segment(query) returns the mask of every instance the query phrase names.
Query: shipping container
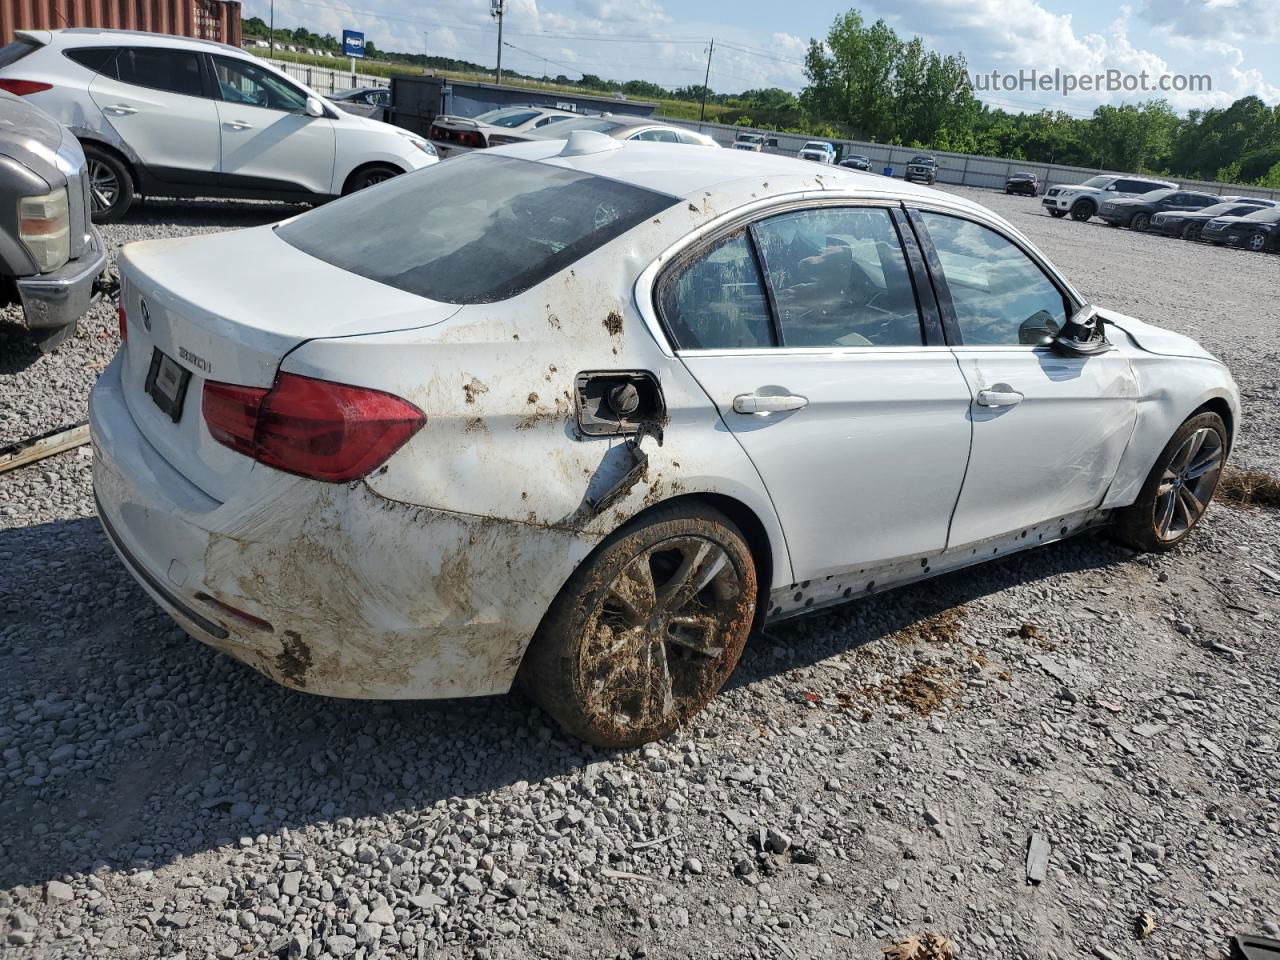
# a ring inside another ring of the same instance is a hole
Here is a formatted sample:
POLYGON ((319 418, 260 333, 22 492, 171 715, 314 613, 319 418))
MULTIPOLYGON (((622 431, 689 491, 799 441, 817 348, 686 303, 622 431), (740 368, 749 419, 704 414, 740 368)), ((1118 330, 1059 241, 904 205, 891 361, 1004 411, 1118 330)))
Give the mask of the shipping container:
POLYGON ((122 29, 186 36, 239 46, 241 42, 241 4, 232 0, 0 0, 0 43, 6 44, 12 41, 16 30, 49 30, 71 27, 122 29))

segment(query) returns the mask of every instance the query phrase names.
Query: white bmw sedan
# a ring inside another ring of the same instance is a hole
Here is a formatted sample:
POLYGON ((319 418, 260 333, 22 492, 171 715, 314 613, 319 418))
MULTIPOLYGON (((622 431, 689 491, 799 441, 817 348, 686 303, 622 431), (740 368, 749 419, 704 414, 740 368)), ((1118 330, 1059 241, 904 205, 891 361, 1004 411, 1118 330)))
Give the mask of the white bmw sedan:
POLYGON ((1090 305, 1014 227, 972 202, 875 176, 748 152, 698 151, 577 132, 568 139, 480 152, 400 178, 272 227, 126 246, 121 259, 123 344, 91 397, 95 489, 102 523, 130 573, 192 635, 293 688, 348 698, 429 698, 501 693, 517 682, 570 732, 600 745, 629 746, 667 735, 702 708, 731 674, 752 628, 1106 525, 1139 550, 1169 550, 1188 536, 1212 498, 1240 418, 1237 390, 1227 369, 1190 339, 1090 305))

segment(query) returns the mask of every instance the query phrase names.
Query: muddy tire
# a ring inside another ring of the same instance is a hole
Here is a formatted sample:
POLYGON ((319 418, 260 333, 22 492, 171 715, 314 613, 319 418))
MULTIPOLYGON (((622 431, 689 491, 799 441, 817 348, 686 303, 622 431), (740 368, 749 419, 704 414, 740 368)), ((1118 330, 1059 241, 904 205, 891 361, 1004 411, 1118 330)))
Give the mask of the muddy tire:
POLYGON ((714 509, 699 505, 677 505, 651 514, 612 535, 572 576, 550 609, 521 666, 518 681, 527 695, 556 719, 567 733, 604 748, 629 748, 663 738, 685 724, 713 698, 736 667, 753 622, 757 600, 756 571, 747 543, 732 521, 714 509))
POLYGON ((1114 532, 1119 541, 1135 549, 1146 552, 1162 552, 1170 550, 1182 543, 1202 518, 1217 489, 1228 451, 1228 435, 1224 422, 1217 413, 1207 412, 1192 417, 1181 425, 1158 457, 1135 503, 1117 513, 1114 532))

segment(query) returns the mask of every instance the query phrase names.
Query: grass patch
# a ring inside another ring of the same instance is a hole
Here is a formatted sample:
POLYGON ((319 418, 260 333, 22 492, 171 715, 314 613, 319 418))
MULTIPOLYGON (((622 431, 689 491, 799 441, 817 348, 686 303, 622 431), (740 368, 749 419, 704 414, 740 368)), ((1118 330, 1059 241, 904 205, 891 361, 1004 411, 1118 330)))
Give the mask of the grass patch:
POLYGON ((1217 492, 1218 496, 1226 502, 1242 506, 1261 506, 1280 509, 1280 478, 1259 470, 1228 468, 1222 475, 1217 492))

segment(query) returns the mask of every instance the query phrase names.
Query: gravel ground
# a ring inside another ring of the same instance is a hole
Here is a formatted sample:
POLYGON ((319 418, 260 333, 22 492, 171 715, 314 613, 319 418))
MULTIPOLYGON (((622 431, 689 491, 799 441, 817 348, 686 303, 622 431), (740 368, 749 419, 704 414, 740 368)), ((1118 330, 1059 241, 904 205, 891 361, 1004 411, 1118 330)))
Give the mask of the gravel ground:
MULTIPOLYGON (((85 448, 0 477, 0 936, 6 955, 64 957, 868 957, 911 934, 937 930, 971 958, 1219 958, 1233 931, 1280 932, 1280 662, 1280 512, 1218 506, 1186 549, 1165 557, 1137 556, 1091 535, 787 624, 752 640, 730 687, 688 732, 636 752, 600 752, 565 738, 518 696, 433 703, 344 703, 288 691, 183 636, 119 568, 95 522, 85 448)), ((1233 365, 1249 414, 1238 460, 1277 469, 1277 347, 1276 259, 1049 219, 1031 200, 965 190, 1009 217, 1097 301, 1196 335, 1233 365)), ((0 443, 82 418, 87 390, 115 347, 115 318, 102 306, 53 357, 35 357, 0 325, 0 443)), ((111 243, 268 221, 291 207, 154 203, 106 233, 111 243)))

